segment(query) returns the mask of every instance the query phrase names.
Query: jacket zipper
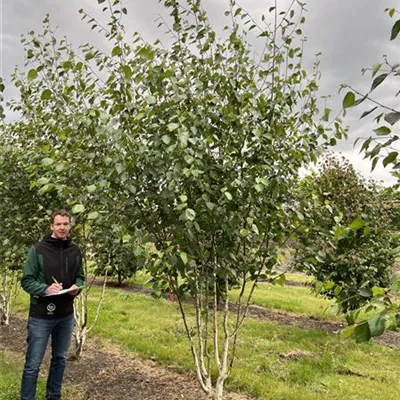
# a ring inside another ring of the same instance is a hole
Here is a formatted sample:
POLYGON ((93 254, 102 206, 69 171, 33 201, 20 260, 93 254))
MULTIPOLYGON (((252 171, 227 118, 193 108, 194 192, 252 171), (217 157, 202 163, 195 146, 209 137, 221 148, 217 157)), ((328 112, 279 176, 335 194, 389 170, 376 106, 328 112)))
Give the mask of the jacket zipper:
POLYGON ((62 248, 60 248, 60 255, 59 264, 61 268, 61 282, 64 283, 64 264, 63 259, 64 249, 62 248))

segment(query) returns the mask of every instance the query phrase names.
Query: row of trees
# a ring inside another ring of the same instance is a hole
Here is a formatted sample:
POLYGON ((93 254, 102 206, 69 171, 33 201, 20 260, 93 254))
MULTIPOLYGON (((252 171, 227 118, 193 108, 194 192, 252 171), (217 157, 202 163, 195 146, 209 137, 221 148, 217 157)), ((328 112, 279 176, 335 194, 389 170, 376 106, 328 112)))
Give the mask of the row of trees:
MULTIPOLYGON (((65 38, 57 38, 46 16, 42 34, 31 32, 22 38, 28 70, 16 70, 11 80, 20 93, 7 104, 8 109, 19 115, 18 120, 6 123, 3 115, 0 135, 1 267, 6 274, 22 264, 25 251, 44 231, 50 210, 62 206, 71 208, 75 221, 73 234, 83 249, 86 267, 89 259, 97 265, 98 272, 106 275, 114 269, 121 279, 136 268, 146 267, 158 285, 172 290, 178 301, 201 388, 213 398, 222 399, 224 384, 233 366, 237 337, 246 315, 253 291, 261 278, 273 278, 278 255, 291 238, 298 243, 298 263, 320 279, 335 282, 334 293, 348 296, 360 284, 369 289, 386 283, 391 256, 372 251, 371 243, 388 250, 391 241, 374 202, 379 190, 362 183, 350 167, 332 160, 317 176, 304 179, 299 187, 299 168, 317 160, 325 145, 346 136, 338 120, 332 123, 333 131, 325 130, 327 112, 319 120, 317 104, 317 69, 310 78, 302 65, 301 27, 305 20, 301 2, 293 2, 288 10, 279 10, 275 2, 259 23, 232 0, 226 13, 227 24, 222 35, 217 35, 199 1, 163 1, 171 22, 162 24, 172 38, 172 44, 165 49, 160 42, 145 43, 137 32, 129 39, 122 22, 127 10, 117 1, 97 0, 108 17, 108 24, 103 24, 81 10, 81 18, 108 41, 110 50, 104 52, 87 43, 75 50, 65 38), (241 287, 238 306, 233 317, 229 307, 229 292, 232 287, 241 287), (322 185, 341 184, 341 176, 332 179, 331 172, 349 178, 347 192, 337 193, 335 186, 324 190, 322 185), (193 298, 196 311, 193 319, 188 316, 184 299, 188 295, 193 298), (334 280, 334 266, 339 263, 342 280, 334 280), (257 43, 254 48, 248 43, 247 35, 254 35, 257 43), (346 276, 350 258, 356 273, 346 276), (362 262, 358 259, 366 248, 371 249, 362 262)), ((87 318, 88 285, 79 305, 77 340, 80 353, 90 327, 87 318)), ((353 301, 340 296, 345 311, 355 309, 353 301)))

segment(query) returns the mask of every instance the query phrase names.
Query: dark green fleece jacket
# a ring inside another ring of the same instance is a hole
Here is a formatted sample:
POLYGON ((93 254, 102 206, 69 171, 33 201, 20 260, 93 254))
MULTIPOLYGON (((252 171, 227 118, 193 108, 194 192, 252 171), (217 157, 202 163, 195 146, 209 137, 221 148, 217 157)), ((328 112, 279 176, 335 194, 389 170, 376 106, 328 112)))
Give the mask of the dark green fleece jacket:
POLYGON ((85 279, 83 270, 81 253, 79 247, 68 240, 61 240, 48 236, 43 240, 35 244, 29 251, 27 260, 24 267, 24 271, 21 283, 24 290, 30 294, 30 311, 28 315, 41 318, 56 318, 70 315, 73 311, 73 301, 75 296, 68 293, 54 296, 46 296, 46 288, 54 283, 54 279, 63 284, 63 288, 67 290, 73 283, 82 288, 85 279))

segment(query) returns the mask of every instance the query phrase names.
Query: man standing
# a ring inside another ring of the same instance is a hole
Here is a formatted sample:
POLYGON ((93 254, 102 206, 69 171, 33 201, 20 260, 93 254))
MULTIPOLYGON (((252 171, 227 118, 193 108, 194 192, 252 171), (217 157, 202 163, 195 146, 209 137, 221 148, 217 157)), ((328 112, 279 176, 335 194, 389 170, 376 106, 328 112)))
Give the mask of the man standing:
POLYGON ((71 229, 71 218, 66 210, 58 210, 52 213, 50 227, 52 234, 35 244, 29 251, 21 283, 24 290, 30 294, 30 307, 28 324, 27 351, 21 386, 21 400, 35 400, 38 374, 50 336, 51 338, 52 355, 46 389, 46 400, 61 399, 61 387, 74 325, 73 304, 74 297, 79 293, 79 288, 84 285, 84 277, 81 254, 79 247, 71 242, 68 237, 71 229), (62 289, 70 289, 66 293, 58 294, 62 289))

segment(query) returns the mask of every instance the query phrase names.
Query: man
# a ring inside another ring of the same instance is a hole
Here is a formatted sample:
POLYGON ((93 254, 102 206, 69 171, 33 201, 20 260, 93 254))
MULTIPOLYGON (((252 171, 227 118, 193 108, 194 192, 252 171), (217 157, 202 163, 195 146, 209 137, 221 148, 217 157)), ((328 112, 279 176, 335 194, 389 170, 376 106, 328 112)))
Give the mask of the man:
POLYGON ((38 374, 50 336, 51 337, 52 355, 46 389, 46 400, 61 399, 61 387, 74 325, 73 304, 74 297, 79 293, 79 288, 84 285, 84 277, 81 254, 79 247, 71 242, 68 237, 71 229, 71 218, 66 210, 58 210, 52 213, 50 227, 52 234, 35 244, 29 251, 21 283, 24 290, 30 294, 30 307, 28 324, 27 351, 21 386, 21 400, 34 400, 35 398, 38 374), (58 294, 62 289, 70 289, 66 293, 58 294))

